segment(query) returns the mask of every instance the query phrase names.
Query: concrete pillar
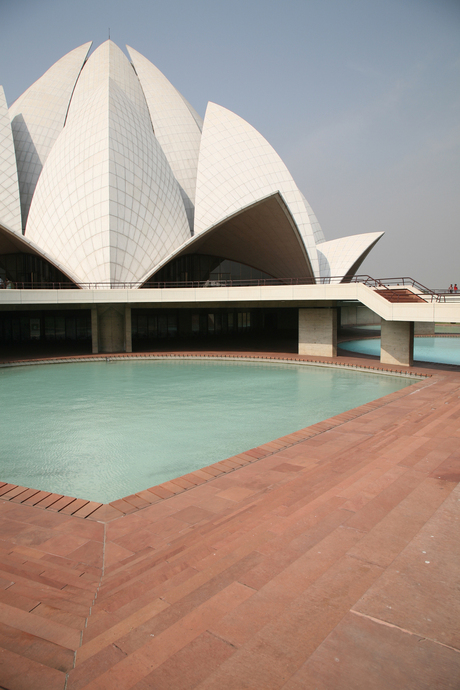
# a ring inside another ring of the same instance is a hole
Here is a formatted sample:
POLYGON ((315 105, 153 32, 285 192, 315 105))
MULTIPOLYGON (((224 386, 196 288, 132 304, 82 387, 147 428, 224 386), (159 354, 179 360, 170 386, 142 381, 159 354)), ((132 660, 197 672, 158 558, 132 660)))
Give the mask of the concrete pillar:
POLYGON ((98 318, 97 307, 95 306, 91 308, 91 322, 92 344, 92 353, 97 355, 99 351, 98 346, 98 318))
POLYGON ((132 333, 131 312, 131 308, 129 305, 125 305, 125 352, 130 353, 132 352, 132 333))
POLYGON ((104 353, 108 353, 123 352, 125 348, 125 309, 124 305, 98 305, 97 309, 98 321, 98 344, 99 352, 104 353))
POLYGON ((435 335, 435 322, 414 322, 414 335, 435 335))
POLYGON ((381 327, 381 350, 380 361, 383 363, 394 364, 404 366, 413 366, 414 322, 387 321, 382 318, 381 327))
POLYGON ((298 350, 299 354, 333 357, 337 356, 337 308, 299 308, 299 341, 298 350))

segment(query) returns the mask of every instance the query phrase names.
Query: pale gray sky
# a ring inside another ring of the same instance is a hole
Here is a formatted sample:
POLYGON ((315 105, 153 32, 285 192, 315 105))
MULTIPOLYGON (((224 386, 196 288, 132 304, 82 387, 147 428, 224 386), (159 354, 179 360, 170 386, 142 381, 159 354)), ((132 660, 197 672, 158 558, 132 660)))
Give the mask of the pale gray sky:
POLYGON ((385 235, 359 271, 377 277, 410 276, 431 287, 442 287, 460 280, 460 0, 161 0, 0 0, 0 77, 9 105, 63 54, 92 39, 95 47, 110 36, 122 48, 128 43, 154 63, 203 116, 209 99, 239 114, 263 134, 282 157, 313 208, 328 239, 358 233, 385 230, 385 235))

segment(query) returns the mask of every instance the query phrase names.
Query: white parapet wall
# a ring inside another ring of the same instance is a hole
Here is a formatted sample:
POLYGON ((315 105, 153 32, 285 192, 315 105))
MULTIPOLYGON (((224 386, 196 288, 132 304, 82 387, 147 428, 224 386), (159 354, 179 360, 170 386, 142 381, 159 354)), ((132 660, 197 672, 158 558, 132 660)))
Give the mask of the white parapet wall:
POLYGON ((298 348, 299 354, 332 357, 337 356, 337 308, 299 308, 299 343, 298 348))
POLYGON ((74 289, 50 290, 18 289, 0 290, 0 307, 28 306, 43 307, 50 305, 69 306, 79 305, 126 304, 133 306, 139 304, 159 305, 174 304, 178 306, 209 304, 219 305, 225 307, 227 303, 263 306, 269 306, 270 302, 283 303, 287 306, 296 306, 302 303, 308 308, 310 302, 325 302, 330 304, 336 301, 347 302, 359 302, 380 317, 389 321, 403 321, 447 323, 460 323, 460 301, 442 302, 391 303, 380 295, 372 288, 360 283, 313 285, 285 285, 225 287, 175 288, 153 289, 74 289))
POLYGON ((388 321, 382 319, 381 328, 381 351, 380 360, 382 363, 399 365, 404 366, 413 366, 414 322, 388 321))

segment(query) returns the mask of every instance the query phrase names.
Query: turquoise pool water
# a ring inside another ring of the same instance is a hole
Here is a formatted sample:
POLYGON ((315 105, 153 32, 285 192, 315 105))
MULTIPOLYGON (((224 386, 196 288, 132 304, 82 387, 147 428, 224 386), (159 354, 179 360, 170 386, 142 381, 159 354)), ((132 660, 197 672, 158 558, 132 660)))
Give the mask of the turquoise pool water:
MULTIPOLYGON (((432 337, 418 337, 414 339, 414 360, 428 362, 460 365, 460 338, 452 338, 444 337, 440 338, 432 337)), ((380 356, 380 352, 381 342, 380 338, 372 339, 357 340, 340 343, 340 348, 362 354, 380 356)))
POLYGON ((411 384, 411 379, 300 365, 190 361, 99 362, 32 366, 0 369, 0 416, 2 427, 1 480, 29 487, 102 502, 108 502, 189 472, 297 430, 411 384))

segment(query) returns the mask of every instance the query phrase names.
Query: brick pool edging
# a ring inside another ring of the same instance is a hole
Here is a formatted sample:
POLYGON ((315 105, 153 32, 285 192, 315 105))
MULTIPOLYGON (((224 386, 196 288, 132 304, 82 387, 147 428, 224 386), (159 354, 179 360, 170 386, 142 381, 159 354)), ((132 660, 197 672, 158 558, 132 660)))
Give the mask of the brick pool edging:
POLYGON ((277 361, 282 363, 303 364, 328 368, 351 368, 357 371, 393 375, 417 379, 430 377, 431 374, 410 371, 406 369, 396 368, 390 369, 391 365, 384 365, 380 364, 376 366, 343 362, 331 361, 327 358, 319 359, 311 359, 307 356, 295 355, 288 357, 258 354, 252 355, 248 353, 240 354, 235 353, 229 354, 222 354, 211 352, 207 354, 199 353, 156 353, 138 354, 88 355, 50 358, 22 360, 15 360, 0 362, 0 368, 68 363, 73 363, 93 361, 113 361, 133 359, 203 359, 256 361, 277 361))
POLYGON ((56 358, 0 363, 0 368, 4 367, 105 360, 110 361, 129 359, 226 359, 232 361, 267 361, 313 365, 325 367, 348 368, 363 372, 402 376, 417 379, 414 384, 305 428, 182 476, 106 504, 0 482, 0 500, 27 505, 42 509, 100 522, 109 522, 164 500, 266 457, 330 430, 412 393, 433 383, 427 379, 433 378, 432 374, 405 371, 400 369, 392 369, 381 365, 377 366, 329 361, 325 359, 314 359, 293 355, 292 357, 268 355, 201 353, 179 354, 175 353, 141 354, 106 355, 56 358))

